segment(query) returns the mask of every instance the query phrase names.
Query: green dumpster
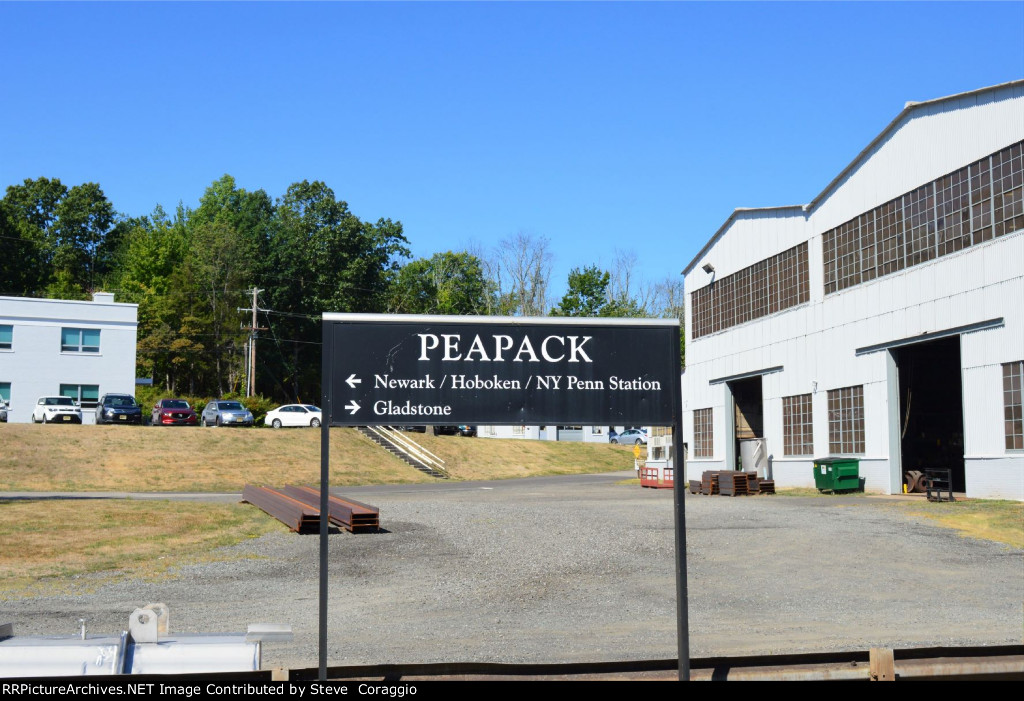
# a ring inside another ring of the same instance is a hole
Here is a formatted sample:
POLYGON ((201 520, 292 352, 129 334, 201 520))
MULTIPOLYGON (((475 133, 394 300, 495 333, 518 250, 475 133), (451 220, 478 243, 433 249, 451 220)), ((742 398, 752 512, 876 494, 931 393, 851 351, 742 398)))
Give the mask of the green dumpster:
POLYGON ((860 489, 859 464, 857 459, 847 458, 829 457, 814 460, 814 471, 815 485, 818 490, 824 492, 855 491, 860 489))

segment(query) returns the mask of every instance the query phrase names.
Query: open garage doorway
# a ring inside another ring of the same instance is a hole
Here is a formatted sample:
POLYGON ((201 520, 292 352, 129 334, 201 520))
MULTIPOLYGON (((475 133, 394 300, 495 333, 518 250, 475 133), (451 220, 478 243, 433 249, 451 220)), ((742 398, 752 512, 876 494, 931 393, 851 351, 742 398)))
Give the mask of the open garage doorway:
POLYGON ((762 376, 728 382, 733 402, 733 426, 730 462, 733 468, 751 471, 756 470, 758 462, 763 460, 767 453, 763 445, 764 433, 762 376), (745 457, 748 464, 742 464, 745 457), (758 451, 758 442, 762 444, 758 451))
POLYGON ((904 480, 908 471, 916 470, 923 472, 929 469, 951 469, 951 489, 956 492, 966 491, 964 459, 964 429, 960 337, 956 336, 905 346, 894 350, 899 379, 901 470, 904 480))

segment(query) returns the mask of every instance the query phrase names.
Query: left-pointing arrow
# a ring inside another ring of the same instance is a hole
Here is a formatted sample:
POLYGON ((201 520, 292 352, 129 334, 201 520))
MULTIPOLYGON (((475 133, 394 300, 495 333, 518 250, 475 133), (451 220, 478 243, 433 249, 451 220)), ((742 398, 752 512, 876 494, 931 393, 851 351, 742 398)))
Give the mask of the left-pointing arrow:
POLYGON ((355 414, 360 409, 360 405, 354 401, 352 401, 344 407, 350 411, 350 414, 355 414))
POLYGON ((356 378, 355 374, 353 373, 346 379, 346 383, 351 387, 349 388, 355 388, 356 385, 361 383, 363 380, 356 378))

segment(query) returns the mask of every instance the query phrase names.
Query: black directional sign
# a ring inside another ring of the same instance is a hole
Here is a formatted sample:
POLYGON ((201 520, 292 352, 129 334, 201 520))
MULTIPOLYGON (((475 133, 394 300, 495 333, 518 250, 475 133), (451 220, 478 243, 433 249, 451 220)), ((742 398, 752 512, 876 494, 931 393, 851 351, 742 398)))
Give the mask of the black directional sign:
POLYGON ((681 409, 677 390, 679 324, 674 320, 523 319, 484 317, 436 317, 324 314, 325 385, 329 390, 328 412, 330 425, 575 424, 598 425, 671 425, 681 409))
MULTIPOLYGON (((320 573, 319 680, 327 679, 328 525, 331 426, 475 425, 627 425, 672 426, 674 463, 683 477, 679 327, 677 320, 483 317, 323 314, 322 395, 325 420, 321 427, 320 573)), ((689 679, 688 612, 685 565, 685 520, 681 489, 675 489, 679 680, 689 679)))

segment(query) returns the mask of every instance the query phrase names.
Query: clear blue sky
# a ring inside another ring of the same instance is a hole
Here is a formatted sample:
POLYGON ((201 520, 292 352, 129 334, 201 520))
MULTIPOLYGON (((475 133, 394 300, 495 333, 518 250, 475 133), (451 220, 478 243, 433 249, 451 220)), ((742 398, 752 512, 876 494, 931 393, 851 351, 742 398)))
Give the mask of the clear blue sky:
POLYGON ((570 267, 610 263, 616 248, 636 251, 650 282, 676 276, 736 207, 801 205, 812 199, 911 100, 926 100, 1024 77, 1024 2, 650 2, 433 2, 25 3, 0 1, 0 187, 45 175, 69 185, 97 181, 119 212, 135 216, 182 203, 194 207, 207 185, 227 172, 246 190, 263 189, 275 199, 294 181, 321 179, 363 220, 400 219, 416 256, 474 245, 487 249, 517 231, 550 239, 555 258, 552 291, 560 295, 570 267))

